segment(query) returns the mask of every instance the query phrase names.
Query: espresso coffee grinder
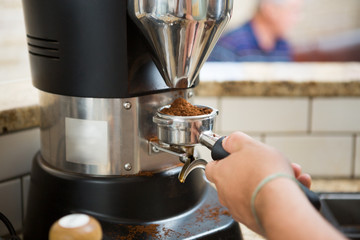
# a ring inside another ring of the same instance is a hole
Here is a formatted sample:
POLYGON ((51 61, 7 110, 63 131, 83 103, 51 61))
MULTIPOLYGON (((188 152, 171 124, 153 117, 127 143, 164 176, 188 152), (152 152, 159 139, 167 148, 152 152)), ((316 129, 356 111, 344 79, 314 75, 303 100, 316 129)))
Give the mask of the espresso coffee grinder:
POLYGON ((191 98, 193 89, 198 84, 198 73, 231 16, 233 0, 23 0, 24 11, 33 84, 40 90, 41 138, 41 151, 34 157, 24 231, 24 239, 47 239, 51 224, 61 217, 71 213, 87 213, 101 222, 105 239, 241 239, 239 226, 218 202, 216 193, 205 180, 203 171, 195 170, 187 178, 186 183, 180 183, 178 176, 182 166, 178 156, 162 151, 153 151, 153 140, 157 135, 157 126, 153 121, 153 117, 159 108, 170 103, 178 97, 191 98))

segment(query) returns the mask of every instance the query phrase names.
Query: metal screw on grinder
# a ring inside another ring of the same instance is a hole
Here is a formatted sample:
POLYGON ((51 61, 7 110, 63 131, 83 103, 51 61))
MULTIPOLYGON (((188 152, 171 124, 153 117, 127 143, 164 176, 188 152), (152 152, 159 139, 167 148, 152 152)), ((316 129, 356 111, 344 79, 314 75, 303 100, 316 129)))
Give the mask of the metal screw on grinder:
POLYGON ((189 97, 187 98, 192 98, 194 94, 193 93, 192 91, 189 91, 187 95, 189 97))
POLYGON ((127 110, 131 109, 131 105, 132 106, 130 102, 125 102, 124 104, 123 102, 123 107, 127 110))
POLYGON ((153 146, 152 149, 152 151, 156 153, 160 152, 160 150, 155 146, 153 146))
POLYGON ((126 163, 124 166, 124 167, 126 171, 130 171, 132 168, 131 164, 130 163, 126 163))

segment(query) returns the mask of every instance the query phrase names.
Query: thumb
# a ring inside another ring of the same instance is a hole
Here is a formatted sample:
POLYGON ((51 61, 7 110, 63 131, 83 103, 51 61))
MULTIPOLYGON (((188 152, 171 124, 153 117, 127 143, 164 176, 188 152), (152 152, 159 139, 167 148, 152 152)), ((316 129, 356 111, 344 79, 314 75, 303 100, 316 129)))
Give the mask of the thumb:
POLYGON ((223 139, 222 145, 225 150, 230 153, 233 153, 238 151, 242 149, 244 145, 252 141, 252 138, 244 133, 240 132, 234 132, 227 137, 223 139))

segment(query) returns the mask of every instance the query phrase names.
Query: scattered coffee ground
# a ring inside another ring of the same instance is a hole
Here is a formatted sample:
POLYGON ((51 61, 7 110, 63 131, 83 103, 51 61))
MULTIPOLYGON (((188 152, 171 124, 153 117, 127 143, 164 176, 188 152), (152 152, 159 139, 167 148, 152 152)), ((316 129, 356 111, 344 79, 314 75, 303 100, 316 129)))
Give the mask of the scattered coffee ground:
POLYGON ((150 225, 143 226, 145 225, 128 225, 126 226, 128 230, 128 235, 126 236, 122 236, 118 239, 123 240, 133 240, 138 239, 144 235, 142 234, 145 234, 153 239, 161 239, 161 235, 160 235, 158 230, 156 229, 161 225, 157 224, 150 224, 150 225))
POLYGON ((187 231, 183 234, 175 231, 171 229, 164 227, 160 228, 162 227, 158 224, 142 225, 125 225, 119 224, 122 226, 126 227, 129 233, 125 236, 118 236, 114 239, 125 240, 126 240, 149 239, 157 240, 168 239, 180 239, 184 237, 189 237, 191 234, 187 231))
POLYGON ((135 174, 130 174, 122 175, 122 177, 128 177, 126 178, 137 176, 146 177, 150 177, 154 176, 155 172, 147 171, 140 171, 139 173, 135 174))
POLYGON ((196 215, 195 223, 192 221, 183 225, 180 232, 171 229, 159 224, 139 225, 133 225, 119 224, 118 226, 123 233, 125 227, 127 233, 119 235, 119 229, 115 229, 115 231, 111 233, 107 232, 112 239, 125 240, 150 239, 156 240, 175 239, 182 239, 187 238, 192 236, 192 232, 187 231, 197 225, 200 227, 206 221, 210 220, 216 223, 220 221, 220 215, 230 216, 229 212, 218 204, 214 205, 207 204, 202 207, 196 211, 196 215))
POLYGON ((150 142, 154 142, 158 143, 159 141, 158 137, 156 136, 153 136, 145 138, 150 142))
POLYGON ((148 171, 141 171, 137 174, 135 175, 139 176, 152 177, 154 174, 154 172, 148 171))
POLYGON ((162 230, 164 234, 162 235, 166 238, 171 239, 179 239, 182 235, 182 234, 171 229, 170 229, 163 227, 162 230))
POLYGON ((232 215, 228 212, 230 211, 224 210, 219 214, 223 215, 230 216, 232 215))
POLYGON ((198 107, 193 105, 187 101, 183 98, 178 98, 172 103, 170 108, 163 108, 160 112, 160 113, 169 115, 178 116, 196 116, 210 114, 212 111, 212 109, 206 107, 204 108, 198 107))
POLYGON ((197 210, 196 213, 197 213, 196 222, 202 222, 207 219, 208 220, 212 220, 216 222, 218 222, 220 221, 219 216, 222 215, 230 216, 230 213, 226 210, 219 211, 224 207, 218 206, 212 206, 207 204, 203 207, 197 210))

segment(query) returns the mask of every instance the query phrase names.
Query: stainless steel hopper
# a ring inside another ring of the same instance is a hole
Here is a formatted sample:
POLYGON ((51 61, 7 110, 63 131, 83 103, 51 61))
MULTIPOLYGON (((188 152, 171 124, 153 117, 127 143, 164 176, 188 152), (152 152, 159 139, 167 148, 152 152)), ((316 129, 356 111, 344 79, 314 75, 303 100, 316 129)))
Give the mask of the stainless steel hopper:
POLYGON ((232 12, 233 0, 129 0, 128 9, 130 15, 144 34, 151 46, 157 58, 155 61, 167 85, 172 88, 187 88, 192 86, 199 73, 201 67, 208 57, 210 53, 220 36, 225 26, 229 22, 232 12))

